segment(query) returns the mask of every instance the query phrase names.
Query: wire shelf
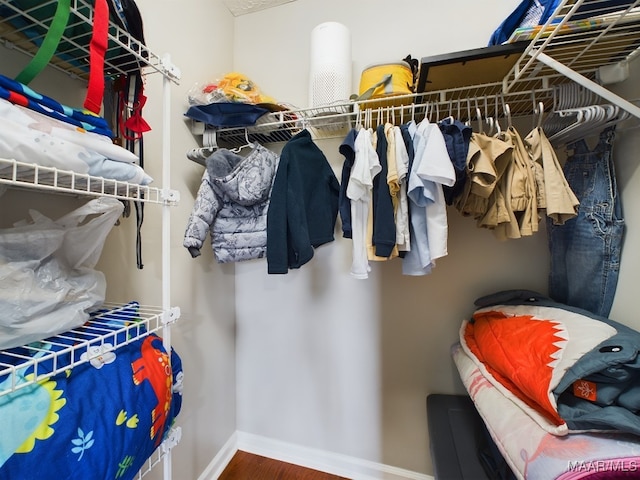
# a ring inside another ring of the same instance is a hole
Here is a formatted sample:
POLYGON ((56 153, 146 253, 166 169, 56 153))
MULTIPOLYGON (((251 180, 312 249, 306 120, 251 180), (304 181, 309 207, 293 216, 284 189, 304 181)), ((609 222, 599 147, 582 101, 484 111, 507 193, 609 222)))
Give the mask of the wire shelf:
POLYGON ((217 147, 234 148, 250 142, 267 143, 286 142, 303 129, 309 130, 315 139, 321 139, 342 137, 357 124, 386 121, 402 123, 411 119, 419 121, 426 117, 436 119, 452 116, 462 121, 471 121, 490 116, 503 117, 508 113, 513 116, 532 115, 542 102, 545 111, 551 111, 554 99, 554 89, 546 82, 538 80, 527 82, 527 89, 506 94, 502 92, 502 82, 413 94, 356 102, 352 101, 305 109, 295 109, 263 115, 254 126, 244 127, 219 128, 204 126, 203 148, 192 150, 188 157, 202 164, 207 153, 212 153, 217 147), (205 153, 198 156, 198 151, 205 153))
POLYGON ((609 0, 565 0, 558 8, 545 25, 516 32, 511 40, 515 41, 530 40, 530 44, 504 80, 509 91, 522 89, 521 80, 557 75, 555 70, 537 61, 540 54, 544 52, 565 66, 592 80, 601 67, 630 61, 640 53, 640 0, 629 1, 612 12, 609 0))
POLYGON ((123 305, 103 304, 102 309, 91 315, 89 320, 82 326, 31 344, 0 351, 0 397, 51 377, 86 362, 99 361, 100 355, 160 330, 163 326, 166 315, 161 308, 149 306, 139 306, 136 302, 123 305), (101 347, 95 350, 90 347, 101 347))
POLYGON ((634 115, 639 116, 638 108, 595 84, 601 67, 627 62, 640 55, 640 0, 630 0, 612 8, 610 0, 564 0, 544 26, 516 30, 509 42, 529 41, 529 45, 502 81, 365 101, 339 103, 311 109, 294 109, 264 116, 256 125, 244 128, 221 128, 205 127, 209 141, 203 142, 203 149, 194 149, 186 156, 203 164, 206 153, 218 147, 237 147, 252 141, 268 143, 285 142, 302 129, 307 128, 316 139, 340 137, 346 133, 349 127, 367 119, 379 122, 388 118, 395 120, 428 118, 439 119, 452 116, 463 121, 472 121, 482 117, 524 116, 553 111, 560 87, 574 80, 592 90, 602 99, 616 103, 634 115), (544 59, 543 52, 566 68, 560 69, 544 59), (571 70, 577 74, 568 76, 566 70, 571 70))
POLYGON ((154 452, 147 460, 144 466, 140 469, 135 478, 139 480, 146 476, 149 473, 158 465, 164 460, 168 453, 163 450, 160 445, 154 452))
POLYGON ((182 437, 182 429, 178 426, 173 426, 168 430, 162 443, 147 460, 145 464, 138 472, 136 476, 138 480, 142 479, 145 475, 151 472, 157 465, 166 460, 169 456, 171 449, 179 443, 182 437))
MULTIPOLYGON (((0 39, 7 47, 31 56, 36 54, 48 31, 57 5, 57 0, 45 0, 34 5, 32 1, 27 8, 18 1, 0 0, 0 39)), ((180 76, 173 67, 110 20, 108 30, 108 41, 104 65, 105 75, 110 77, 140 71, 147 73, 161 73, 177 83, 180 76)), ((59 44, 54 58, 50 61, 50 65, 73 76, 88 80, 90 48, 94 11, 92 2, 85 0, 71 0, 70 15, 63 38, 59 44)))
POLYGON ((175 196, 167 196, 163 190, 145 185, 134 184, 121 181, 88 175, 61 169, 22 162, 11 159, 0 158, 0 184, 16 187, 28 188, 61 193, 90 196, 109 196, 124 200, 132 200, 150 203, 164 203, 175 204, 175 196))

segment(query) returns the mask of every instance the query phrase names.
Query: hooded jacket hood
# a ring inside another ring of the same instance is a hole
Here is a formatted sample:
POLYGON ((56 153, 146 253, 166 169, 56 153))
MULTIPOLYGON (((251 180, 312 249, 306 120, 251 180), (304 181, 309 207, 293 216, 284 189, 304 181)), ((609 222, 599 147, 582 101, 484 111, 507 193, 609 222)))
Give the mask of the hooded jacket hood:
POLYGON ((206 166, 212 188, 228 198, 231 202, 246 206, 257 204, 268 200, 277 165, 277 157, 261 145, 254 144, 250 153, 245 157, 226 149, 220 149, 206 159, 206 166))

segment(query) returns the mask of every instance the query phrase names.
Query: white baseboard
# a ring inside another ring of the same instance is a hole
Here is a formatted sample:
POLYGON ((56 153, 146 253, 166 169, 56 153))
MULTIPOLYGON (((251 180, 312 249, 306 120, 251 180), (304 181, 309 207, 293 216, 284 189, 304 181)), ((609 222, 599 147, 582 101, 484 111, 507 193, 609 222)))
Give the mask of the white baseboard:
POLYGON ((235 432, 223 446, 207 467, 198 478, 198 480, 216 480, 221 474, 225 468, 227 466, 238 449, 237 446, 237 435, 235 432))
MULTIPOLYGON (((431 476, 378 463, 312 448, 305 447, 244 432, 236 431, 236 449, 313 469, 355 480, 435 480, 431 476)), ((213 480, 217 477, 207 477, 213 480)))

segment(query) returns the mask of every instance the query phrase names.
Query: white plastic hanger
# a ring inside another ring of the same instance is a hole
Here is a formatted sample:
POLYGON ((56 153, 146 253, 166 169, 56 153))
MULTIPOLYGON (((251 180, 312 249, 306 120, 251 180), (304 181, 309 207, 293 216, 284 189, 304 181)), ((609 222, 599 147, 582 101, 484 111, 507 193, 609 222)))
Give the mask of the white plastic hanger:
POLYGON ((622 110, 617 106, 609 104, 602 105, 592 105, 575 109, 570 109, 557 112, 560 117, 571 115, 576 115, 572 123, 556 133, 550 136, 549 139, 554 145, 561 145, 571 143, 580 138, 584 138, 597 133, 607 127, 618 123, 630 117, 629 113, 622 110))
POLYGON ((245 148, 249 147, 254 148, 255 144, 249 140, 248 133, 248 131, 245 127, 244 131, 245 139, 245 144, 242 145, 235 148, 231 149, 232 152, 237 153, 238 153, 245 148))
POLYGON ((542 125, 544 117, 544 104, 543 102, 539 102, 537 106, 538 107, 534 107, 534 121, 533 128, 537 128, 538 129, 542 128, 542 125))

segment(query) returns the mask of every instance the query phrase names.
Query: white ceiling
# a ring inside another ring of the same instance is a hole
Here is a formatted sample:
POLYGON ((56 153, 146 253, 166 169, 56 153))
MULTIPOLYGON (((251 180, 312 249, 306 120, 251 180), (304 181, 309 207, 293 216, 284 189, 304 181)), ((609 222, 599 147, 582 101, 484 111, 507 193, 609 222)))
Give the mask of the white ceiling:
POLYGON ((238 16, 273 7, 294 1, 295 0, 223 0, 223 2, 234 16, 238 16))

